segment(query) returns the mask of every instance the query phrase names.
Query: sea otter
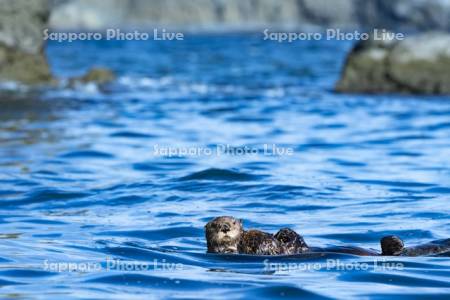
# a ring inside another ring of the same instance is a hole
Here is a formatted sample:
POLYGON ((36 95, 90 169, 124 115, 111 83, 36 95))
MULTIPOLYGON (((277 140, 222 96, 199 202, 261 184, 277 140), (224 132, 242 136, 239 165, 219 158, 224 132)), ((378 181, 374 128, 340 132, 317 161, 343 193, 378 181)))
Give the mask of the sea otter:
POLYGON ((439 240, 413 247, 405 247, 403 242, 398 236, 386 236, 380 240, 382 252, 381 254, 374 250, 351 246, 317 247, 309 247, 305 242, 303 237, 290 228, 283 228, 273 235, 265 232, 253 229, 244 231, 242 221, 229 216, 222 216, 214 219, 207 223, 205 227, 208 253, 233 253, 263 255, 292 255, 304 253, 321 252, 343 253, 364 256, 377 256, 381 255, 390 256, 420 256, 438 254, 450 252, 450 239, 439 240))
POLYGON ((440 254, 446 252, 450 252, 450 239, 446 239, 433 241, 425 244, 419 245, 412 247, 405 247, 403 241, 399 237, 394 235, 382 237, 381 242, 382 255, 391 256, 420 256, 440 254))
POLYGON ((242 221, 229 216, 221 216, 223 217, 218 217, 207 223, 205 227, 205 231, 207 243, 207 251, 210 253, 238 253, 238 245, 240 244, 243 232, 242 221))
POLYGON ((322 248, 316 247, 309 247, 305 242, 302 236, 290 228, 282 228, 275 235, 254 229, 244 231, 242 221, 230 216, 221 216, 214 219, 207 223, 205 229, 207 244, 207 253, 233 253, 259 255, 292 255, 310 252, 325 252, 344 253, 365 256, 372 256, 379 255, 378 252, 357 247, 347 246, 339 246, 322 248))
POLYGON ((261 231, 253 229, 246 231, 243 228, 242 221, 229 216, 222 216, 214 219, 206 224, 205 229, 207 243, 208 253, 235 253, 261 255, 289 255, 302 253, 308 251, 308 247, 301 236, 294 231, 288 228, 284 228, 274 235, 261 231))

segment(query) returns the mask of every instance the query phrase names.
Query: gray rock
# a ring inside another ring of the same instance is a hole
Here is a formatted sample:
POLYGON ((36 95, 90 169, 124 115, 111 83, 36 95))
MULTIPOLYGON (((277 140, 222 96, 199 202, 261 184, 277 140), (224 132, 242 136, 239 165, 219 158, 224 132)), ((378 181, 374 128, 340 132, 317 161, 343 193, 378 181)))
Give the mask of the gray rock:
POLYGON ((345 65, 341 78, 335 89, 340 92, 361 93, 403 93, 426 94, 450 94, 450 35, 443 33, 427 33, 406 38, 405 40, 386 42, 369 40, 359 42, 348 56, 345 65))
POLYGON ((164 26, 185 28, 186 25, 195 29, 216 27, 242 28, 268 24, 283 24, 296 23, 299 17, 297 0, 286 0, 282 1, 274 0, 192 0, 188 1, 180 0, 74 0, 64 2, 55 6, 50 22, 53 29, 76 29, 99 30, 112 27, 127 27, 164 26))
POLYGON ((16 48, 24 52, 35 54, 42 52, 43 44, 42 31, 49 17, 50 11, 46 0, 35 0, 31 1, 17 0, 12 1, 8 0, 0 0, 0 43, 6 46, 16 48))
POLYGON ((145 27, 151 25, 185 28, 189 26, 197 29, 226 28, 248 29, 275 26, 299 26, 303 25, 340 26, 347 28, 365 27, 370 28, 375 27, 396 30, 428 30, 433 29, 450 30, 450 0, 298 0, 165 0, 70 0, 54 1, 55 5, 51 18, 51 27, 55 29, 75 29, 98 30, 110 27, 145 27))
POLYGON ((53 80, 44 54, 43 28, 46 27, 50 12, 47 0, 35 0, 31 1, 23 0, 0 0, 0 81, 17 81, 29 84, 49 83, 53 80))
POLYGON ((450 0, 444 0, 373 0, 369 1, 363 0, 358 0, 357 7, 359 22, 362 26, 398 30, 419 30, 423 31, 430 30, 450 30, 450 0))
POLYGON ((23 83, 28 85, 51 84, 55 82, 52 76, 46 59, 43 53, 32 54, 19 50, 16 48, 0 45, 0 81, 14 81, 23 83))
POLYGON ((303 0, 298 2, 302 16, 308 23, 331 26, 351 26, 357 24, 356 11, 355 11, 357 0, 335 0, 331 2, 330 0, 303 0))
POLYGON ((77 85, 78 84, 95 83, 101 85, 109 83, 115 79, 116 79, 116 75, 110 70, 106 68, 97 67, 93 67, 95 68, 90 69, 87 73, 79 77, 70 78, 69 81, 69 86, 73 87, 77 85))

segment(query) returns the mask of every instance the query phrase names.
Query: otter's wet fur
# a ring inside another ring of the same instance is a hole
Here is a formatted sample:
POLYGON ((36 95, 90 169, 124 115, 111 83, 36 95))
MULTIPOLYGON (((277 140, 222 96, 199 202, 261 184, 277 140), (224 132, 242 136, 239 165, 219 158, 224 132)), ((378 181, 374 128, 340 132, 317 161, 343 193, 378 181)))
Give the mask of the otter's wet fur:
POLYGON ((293 230, 289 228, 282 228, 274 235, 275 239, 279 241, 283 250, 283 254, 290 255, 302 253, 307 252, 310 250, 308 246, 304 240, 303 237, 293 230))
POLYGON ((209 253, 238 253, 238 246, 240 242, 242 237, 243 231, 242 221, 229 216, 221 216, 223 217, 218 217, 207 223, 205 227, 205 231, 207 243, 207 248, 209 253))
POLYGON ((207 223, 205 227, 205 231, 207 243, 208 253, 234 253, 260 255, 289 255, 302 253, 307 251, 308 247, 301 236, 291 229, 284 228, 274 235, 259 230, 253 229, 246 231, 243 230, 242 221, 229 216, 222 216, 214 219, 207 223))
POLYGON ((251 229, 253 230, 244 231, 238 249, 241 254, 267 255, 278 255, 283 254, 281 245, 279 241, 275 239, 273 235, 268 233, 257 230, 251 229))
POLYGON ((435 255, 450 252, 450 239, 438 240, 423 244, 411 247, 405 247, 403 242, 398 236, 392 235, 381 238, 381 242, 380 240, 382 251, 382 255, 391 256, 420 256, 435 255))

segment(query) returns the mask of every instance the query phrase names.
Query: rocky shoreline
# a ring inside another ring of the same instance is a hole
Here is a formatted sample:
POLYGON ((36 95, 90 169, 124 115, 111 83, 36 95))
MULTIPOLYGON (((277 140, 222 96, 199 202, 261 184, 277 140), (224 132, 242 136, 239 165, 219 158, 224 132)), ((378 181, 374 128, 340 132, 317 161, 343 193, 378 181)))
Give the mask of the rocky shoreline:
MULTIPOLYGON (((43 38, 43 30, 49 26, 49 17, 51 13, 52 5, 48 0, 32 0, 34 1, 20 0, 11 1, 5 0, 0 0, 0 82, 17 82, 29 86, 56 86, 61 82, 52 75, 45 53, 45 42, 43 38)), ((93 68, 84 75, 69 79, 69 87, 78 84, 76 83, 96 82, 100 84, 104 84, 114 79, 115 75, 109 70, 102 68, 93 68)))
MULTIPOLYGON (((165 24, 184 27, 189 25, 206 26, 225 26, 233 24, 239 28, 253 25, 290 24, 297 25, 312 24, 320 26, 360 26, 398 28, 405 26, 410 29, 420 30, 437 29, 450 30, 450 2, 439 0, 396 1, 378 0, 371 1, 351 0, 333 1, 332 7, 329 0, 299 1, 289 0, 281 2, 276 0, 239 1, 199 0, 192 1, 172 0, 163 1, 75 0, 14 0, 0 0, 0 82, 11 81, 31 86, 54 86, 61 82, 53 77, 45 55, 45 41, 42 34, 46 28, 56 28, 97 29, 107 26, 165 24)), ((403 93, 426 94, 450 94, 450 35, 446 33, 431 33, 409 37, 402 41, 383 41, 367 40, 357 43, 347 58, 344 70, 336 88, 337 92, 360 93, 403 93)), ((90 81, 104 84, 116 78, 111 71, 103 68, 95 68, 82 77, 68 79, 69 86, 90 81)))
POLYGON ((450 35, 446 33, 439 33, 425 33, 409 37, 403 40, 370 40, 358 42, 348 56, 340 79, 336 87, 336 91, 350 93, 398 93, 421 94, 450 94, 450 35))
POLYGON ((421 31, 430 30, 450 30, 450 2, 443 0, 369 0, 251 0, 166 0, 162 1, 132 0, 65 0, 54 1, 55 5, 50 21, 51 28, 58 30, 76 29, 89 30, 97 30, 112 27, 131 27, 168 26, 182 29, 191 28, 198 30, 215 28, 219 30, 223 28, 242 30, 280 26, 296 26, 311 25, 323 27, 362 28, 384 28, 392 30, 417 30, 421 31))
POLYGON ((43 84, 47 84, 51 83, 53 79, 45 56, 44 49, 45 46, 42 37, 42 29, 47 26, 50 14, 50 7, 47 0, 20 1, 8 1, 2 0, 0 6, 0 81, 15 81, 31 85, 43 84))

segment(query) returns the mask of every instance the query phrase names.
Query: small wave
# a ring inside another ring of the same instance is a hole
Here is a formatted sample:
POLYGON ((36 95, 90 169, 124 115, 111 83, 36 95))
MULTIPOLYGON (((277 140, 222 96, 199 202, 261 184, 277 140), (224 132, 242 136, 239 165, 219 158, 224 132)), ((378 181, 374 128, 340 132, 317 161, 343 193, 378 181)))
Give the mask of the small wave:
POLYGON ((29 269, 9 269, 4 271, 0 271, 0 276, 17 277, 21 278, 21 277, 25 278, 28 277, 32 278, 39 277, 55 276, 57 273, 50 272, 46 271, 29 269))
POLYGON ((345 167, 362 167, 367 166, 367 164, 363 162, 351 161, 339 159, 329 159, 329 161, 337 165, 345 167))
POLYGON ((450 288, 450 282, 433 279, 421 278, 405 275, 400 275, 389 273, 385 274, 375 273, 350 273, 346 274, 341 274, 340 279, 344 281, 359 282, 367 282, 385 284, 388 282, 390 285, 411 287, 412 286, 416 287, 441 288, 450 288))
POLYGON ((99 235, 118 236, 131 237, 150 240, 166 240, 172 238, 198 237, 203 235, 203 230, 201 229, 190 227, 174 227, 170 228, 166 228, 157 230, 144 230, 122 231, 110 231, 99 233, 99 235))
POLYGON ((318 235, 323 238, 331 239, 346 243, 362 243, 373 242, 378 243, 380 239, 384 236, 391 235, 396 235, 401 237, 427 239, 433 239, 433 234, 429 231, 416 229, 418 230, 403 230, 381 231, 368 231, 365 233, 344 233, 326 234, 318 235))
POLYGON ((432 188, 425 190, 425 193, 429 193, 444 194, 450 194, 450 188, 446 187, 435 187, 433 188, 432 188))
POLYGON ((449 219, 450 215, 448 213, 440 212, 419 212, 411 215, 411 217, 417 218, 434 219, 449 219))
POLYGON ((394 151, 389 153, 390 156, 397 156, 414 157, 418 157, 423 155, 421 153, 406 151, 394 151))
POLYGON ((249 181, 256 180, 262 177, 261 175, 253 175, 245 173, 233 171, 225 169, 210 168, 202 171, 196 172, 187 176, 180 178, 180 180, 207 180, 230 181, 249 181))
POLYGON ((199 95, 223 93, 235 93, 243 90, 237 86, 231 85, 222 85, 208 84, 201 82, 187 81, 180 78, 176 78, 169 76, 164 76, 157 78, 133 76, 121 76, 117 80, 111 88, 115 91, 122 91, 155 90, 162 90, 170 88, 178 93, 184 94, 195 94, 199 95))
POLYGON ((248 298, 269 299, 274 299, 278 298, 289 299, 332 299, 313 292, 311 292, 302 288, 288 285, 275 285, 277 286, 262 287, 254 288, 246 291, 248 298))
POLYGON ((54 220, 42 219, 26 219, 21 221, 21 222, 35 224, 53 225, 66 225, 69 223, 54 220))
POLYGON ((436 186, 433 184, 417 182, 394 181, 382 180, 348 180, 351 182, 364 184, 373 185, 378 185, 394 187, 431 187, 436 186))
POLYGON ((219 289, 228 288, 242 288, 243 284, 239 282, 233 283, 228 283, 209 281, 195 280, 183 278, 173 278, 161 277, 153 275, 131 274, 122 274, 118 275, 103 276, 93 279, 87 280, 88 283, 99 283, 110 284, 115 286, 119 285, 145 287, 152 289, 159 287, 162 289, 169 289, 173 291, 181 290, 192 291, 198 291, 198 289, 202 289, 215 288, 219 289))
POLYGON ((150 162, 145 162, 135 163, 132 165, 134 170, 143 171, 159 171, 163 170, 164 171, 177 170, 189 167, 194 165, 193 163, 180 161, 172 161, 174 162, 168 161, 169 162, 148 161, 150 162))
POLYGON ((410 135, 400 136, 389 138, 382 138, 365 141, 365 144, 374 145, 384 145, 395 144, 404 141, 413 141, 432 140, 433 136, 425 134, 421 135, 410 135))
POLYGON ((103 98, 104 91, 102 86, 94 82, 81 83, 77 83, 73 86, 69 86, 68 81, 66 80, 61 80, 58 87, 47 87, 44 89, 42 91, 45 97, 50 99, 55 98, 93 99, 96 98, 103 98))
POLYGON ((107 205, 130 205, 144 202, 150 199, 150 197, 143 197, 135 195, 127 195, 125 196, 121 196, 106 200, 105 203, 107 205))
POLYGON ((60 157, 65 158, 114 158, 114 155, 109 153, 99 151, 91 150, 84 150, 80 151, 73 151, 62 154, 60 157))
POLYGON ((88 94, 99 94, 100 92, 100 90, 99 85, 93 82, 87 82, 89 83, 80 84, 76 84, 73 90, 79 93, 88 94))
POLYGON ((132 89, 145 88, 157 88, 167 86, 172 84, 174 80, 172 77, 167 77, 169 76, 157 78, 144 77, 122 76, 117 79, 117 83, 118 85, 132 89))
POLYGON ((0 286, 16 285, 19 285, 24 283, 19 282, 15 282, 6 280, 0 279, 0 286))
POLYGON ((234 206, 237 208, 250 208, 248 209, 257 208, 264 208, 270 211, 275 211, 273 210, 277 209, 281 212, 290 211, 311 211, 318 210, 331 209, 335 208, 333 206, 311 205, 300 205, 292 206, 276 204, 272 204, 264 202, 250 202, 245 204, 234 206))
POLYGON ((110 137, 123 138, 131 138, 138 139, 153 138, 157 136, 155 135, 145 133, 141 133, 132 131, 119 131, 111 134, 110 133, 110 137))
POLYGON ((0 90, 4 91, 19 92, 25 92, 29 90, 29 89, 30 88, 25 85, 18 82, 12 81, 2 81, 4 82, 0 82, 0 90))
POLYGON ((87 193, 79 192, 72 192, 61 190, 54 189, 50 188, 41 188, 26 194, 24 198, 16 200, 10 200, 6 201, 6 200, 0 202, 0 207, 11 207, 30 204, 37 203, 42 203, 50 201, 61 201, 66 200, 77 199, 86 197, 92 194, 87 193))

